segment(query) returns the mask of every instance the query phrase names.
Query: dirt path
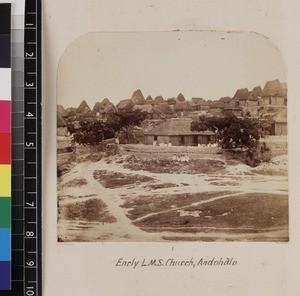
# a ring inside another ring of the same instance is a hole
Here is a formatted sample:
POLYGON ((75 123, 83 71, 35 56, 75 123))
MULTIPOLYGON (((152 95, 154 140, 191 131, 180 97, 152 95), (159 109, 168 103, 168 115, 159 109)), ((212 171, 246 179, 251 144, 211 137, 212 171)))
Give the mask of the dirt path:
MULTIPOLYGON (((155 179, 154 184, 160 184, 171 183, 177 185, 174 187, 155 189, 155 195, 165 194, 194 193, 202 192, 211 191, 232 191, 232 194, 228 194, 191 204, 196 205, 212 202, 219 199, 230 197, 243 193, 258 192, 279 194, 287 193, 287 176, 267 176, 255 174, 251 174, 250 170, 246 167, 245 171, 231 167, 226 175, 216 174, 211 175, 201 174, 159 174, 142 171, 132 171, 123 167, 122 164, 114 163, 107 163, 102 160, 95 163, 88 162, 75 165, 73 169, 63 177, 61 184, 65 184, 70 181, 76 178, 84 178, 88 183, 78 188, 69 188, 59 191, 59 195, 63 192, 63 196, 60 200, 60 208, 70 203, 87 200, 93 198, 99 198, 106 204, 110 214, 116 218, 117 222, 113 223, 99 223, 95 222, 91 223, 82 221, 72 221, 66 220, 63 214, 61 214, 58 227, 59 236, 65 241, 158 241, 162 241, 163 237, 192 238, 196 236, 213 237, 215 233, 175 233, 171 231, 164 231, 157 233, 152 233, 146 232, 133 225, 131 220, 126 216, 127 210, 121 207, 126 198, 133 198, 153 194, 154 190, 150 187, 151 181, 136 185, 127 185, 120 188, 111 189, 103 187, 93 176, 93 173, 98 170, 106 170, 110 172, 116 172, 128 175, 140 175, 150 177, 155 179)), ((182 210, 192 205, 188 205, 174 209, 149 214, 139 218, 135 221, 161 213, 177 210, 182 210)), ((221 238, 223 234, 217 234, 221 238)))

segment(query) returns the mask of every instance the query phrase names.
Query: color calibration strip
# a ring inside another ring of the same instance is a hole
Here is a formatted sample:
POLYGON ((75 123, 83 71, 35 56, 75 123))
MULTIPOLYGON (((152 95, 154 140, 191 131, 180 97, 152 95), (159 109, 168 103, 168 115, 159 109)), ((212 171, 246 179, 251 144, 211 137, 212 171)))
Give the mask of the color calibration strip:
POLYGON ((11 6, 10 2, 5 4, 0 4, 0 290, 11 290, 11 6))

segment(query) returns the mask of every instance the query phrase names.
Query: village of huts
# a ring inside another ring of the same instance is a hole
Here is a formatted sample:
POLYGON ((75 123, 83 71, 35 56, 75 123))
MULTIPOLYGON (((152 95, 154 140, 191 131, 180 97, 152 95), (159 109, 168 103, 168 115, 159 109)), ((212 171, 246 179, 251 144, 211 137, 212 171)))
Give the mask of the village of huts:
POLYGON ((214 133, 210 131, 197 132, 191 131, 190 126, 191 121, 199 119, 199 115, 212 116, 222 116, 232 114, 238 117, 242 117, 249 116, 262 119, 268 119, 272 121, 272 125, 270 135, 282 136, 287 135, 287 83, 281 83, 279 80, 267 81, 263 87, 257 86, 252 89, 242 88, 237 90, 233 97, 222 97, 217 100, 211 100, 200 97, 185 98, 183 94, 178 94, 177 97, 165 98, 161 96, 152 97, 150 94, 145 98, 141 90, 134 91, 131 98, 122 100, 115 105, 107 98, 98 101, 91 108, 84 99, 77 108, 68 106, 66 109, 61 105, 57 105, 57 135, 60 137, 71 135, 72 131, 68 130, 68 127, 71 123, 76 131, 79 126, 80 121, 106 121, 110 119, 115 112, 124 111, 141 110, 145 115, 145 119, 141 126, 136 127, 134 137, 131 144, 138 143, 148 145, 160 144, 162 143, 175 146, 192 146, 214 144, 215 140, 214 133))

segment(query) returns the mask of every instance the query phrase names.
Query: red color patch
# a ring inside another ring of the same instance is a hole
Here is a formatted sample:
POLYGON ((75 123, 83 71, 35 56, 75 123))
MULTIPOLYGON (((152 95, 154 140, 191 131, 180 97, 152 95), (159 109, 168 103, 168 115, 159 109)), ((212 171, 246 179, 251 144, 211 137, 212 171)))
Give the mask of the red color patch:
POLYGON ((1 101, 0 99, 0 132, 10 132, 11 128, 11 102, 9 101, 1 101))
POLYGON ((11 134, 9 133, 0 133, 0 164, 11 164, 11 134))

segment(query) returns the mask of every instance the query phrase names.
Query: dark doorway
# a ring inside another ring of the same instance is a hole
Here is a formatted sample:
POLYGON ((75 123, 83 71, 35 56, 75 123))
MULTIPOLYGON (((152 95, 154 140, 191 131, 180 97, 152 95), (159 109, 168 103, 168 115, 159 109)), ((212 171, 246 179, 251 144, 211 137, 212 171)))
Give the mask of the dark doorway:
POLYGON ((198 146, 198 136, 194 135, 193 138, 193 140, 194 146, 198 146))

